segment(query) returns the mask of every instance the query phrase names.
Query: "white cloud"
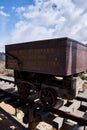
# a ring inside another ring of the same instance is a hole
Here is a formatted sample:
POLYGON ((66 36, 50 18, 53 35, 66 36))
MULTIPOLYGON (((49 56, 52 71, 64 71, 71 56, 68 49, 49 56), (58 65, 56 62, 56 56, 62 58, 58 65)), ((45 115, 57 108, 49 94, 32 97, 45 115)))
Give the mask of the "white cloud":
POLYGON ((20 19, 15 25, 15 27, 12 33, 12 41, 16 42, 25 41, 35 40, 42 39, 58 37, 62 37, 67 36, 74 39, 81 41, 87 42, 87 35, 86 37, 87 31, 87 14, 85 11, 87 8, 86 6, 85 6, 87 2, 86 1, 78 0, 40 0, 35 0, 35 4, 34 5, 30 5, 26 7, 24 7, 14 8, 17 14, 20 19), (86 8, 83 8, 84 7, 86 8))
POLYGON ((5 52, 5 45, 4 47, 5 42, 2 42, 0 39, 0 52, 5 52))
POLYGON ((87 11, 87 2, 82 0, 72 0, 76 5, 77 6, 80 8, 86 9, 87 11))
POLYGON ((2 11, 0 11, 0 15, 5 16, 10 16, 8 14, 2 11))
POLYGON ((0 6, 0 10, 5 8, 4 7, 4 6, 0 6))
POLYGON ((6 17, 10 15, 8 14, 7 13, 3 11, 4 7, 5 6, 0 6, 0 16, 5 16, 6 17))
POLYGON ((1 52, 5 51, 5 47, 4 46, 7 40, 7 38, 6 34, 8 34, 7 27, 7 21, 9 17, 7 16, 11 16, 9 14, 4 11, 2 10, 4 10, 4 6, 0 6, 0 51, 3 51, 1 52))

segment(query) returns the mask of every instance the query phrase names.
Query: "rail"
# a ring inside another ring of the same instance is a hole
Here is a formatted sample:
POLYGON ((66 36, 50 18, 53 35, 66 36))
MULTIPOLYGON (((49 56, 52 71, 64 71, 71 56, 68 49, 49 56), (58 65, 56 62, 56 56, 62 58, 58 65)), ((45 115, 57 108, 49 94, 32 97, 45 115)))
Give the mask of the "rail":
MULTIPOLYGON (((24 112, 24 116, 23 121, 24 123, 28 123, 29 125, 36 121, 41 121, 41 120, 49 122, 50 118, 49 117, 48 115, 53 116, 52 121, 50 121, 50 123, 58 129, 58 125, 55 125, 55 124, 54 122, 55 118, 59 118, 60 116, 63 120, 61 121, 63 124, 64 119, 69 119, 74 121, 78 123, 76 124, 83 126, 87 126, 87 112, 86 114, 87 106, 87 96, 82 95, 79 95, 75 100, 71 101, 66 101, 66 103, 65 103, 60 100, 57 105, 51 108, 47 108, 43 106, 38 98, 35 98, 38 96, 34 95, 30 96, 29 98, 25 100, 18 95, 17 91, 11 92, 5 91, 7 90, 0 89, 0 102, 2 102, 2 101, 8 104, 9 104, 15 108, 17 108, 23 111, 24 112), (81 115, 77 116, 79 115, 74 112, 78 111, 82 112, 85 116, 81 115), (84 104, 85 102, 85 106, 84 104), (56 116, 55 115, 56 113, 56 116)), ((27 129, 25 128, 18 122, 17 124, 17 121, 10 115, 4 110, 0 107, 0 113, 4 113, 5 116, 9 118, 8 119, 13 121, 13 124, 17 126, 20 130, 24 130, 27 129)), ((15 84, 15 82, 13 81, 7 80, 0 78, 0 81, 2 81, 15 84)), ((58 124, 60 122, 58 121, 57 120, 56 124, 58 124)), ((31 130, 33 130, 32 126, 31 129, 31 130)), ((27 128, 28 129, 30 129, 31 128, 27 128)), ((87 93, 85 94, 86 95, 87 93)))

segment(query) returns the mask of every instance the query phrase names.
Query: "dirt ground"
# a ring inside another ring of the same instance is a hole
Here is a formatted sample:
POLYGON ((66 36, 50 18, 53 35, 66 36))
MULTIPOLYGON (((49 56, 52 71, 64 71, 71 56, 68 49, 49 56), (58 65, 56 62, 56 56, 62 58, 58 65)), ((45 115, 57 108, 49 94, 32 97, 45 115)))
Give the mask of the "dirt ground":
MULTIPOLYGON (((1 112, 0 115, 0 130, 19 130, 14 126, 13 125, 1 112)), ((15 109, 9 105, 6 104, 2 102, 1 104, 0 102, 0 107, 7 111, 8 112, 12 115, 14 116, 15 114, 15 109)), ((20 119, 19 118, 19 120, 20 120, 20 119)))
MULTIPOLYGON (((11 122, 9 122, 9 120, 2 113, 0 113, 0 130, 19 130, 15 127, 12 124, 11 122)), ((11 107, 10 105, 7 105, 5 103, 2 102, 2 103, 0 103, 0 107, 3 108, 4 110, 7 110, 8 112, 11 113, 13 116, 15 112, 15 109, 11 107)), ((0 82, 0 88, 6 89, 5 88, 7 88, 7 83, 5 87, 3 82, 0 82)), ((0 75, 0 78, 3 78, 3 76, 2 75, 0 75)), ((1 70, 0 70, 0 73, 1 73, 1 70)), ((1 64, 0 64, 1 65, 1 64)), ((1 67, 1 66, 0 67, 1 67)))
MULTIPOLYGON (((3 103, 5 102, 0 102, 0 108, 4 109, 5 110, 10 114, 17 120, 21 123, 22 123, 22 120, 23 114, 20 110, 20 114, 19 112, 15 117, 15 109, 11 106, 7 104, 3 103)), ((1 112, 0 114, 0 130, 20 130, 14 126, 1 112)), ((14 88, 12 84, 7 85, 9 84, 8 83, 0 82, 0 88, 5 89, 9 89, 7 90, 13 89, 14 91, 14 88)), ((5 78, 6 79, 13 80, 13 78, 12 77, 8 77, 6 76, 0 75, 0 78, 5 78)))
MULTIPOLYGON (((14 117, 15 117, 16 121, 17 120, 27 128, 28 128, 28 125, 23 124, 22 121, 23 113, 20 111, 17 115, 16 117, 15 114, 15 109, 9 105, 8 105, 3 102, 1 104, 0 102, 0 107, 7 111, 9 113, 14 117)), ((4 115, 0 113, 0 130, 20 130, 12 124, 4 115)), ((49 125, 44 122, 40 122, 37 127, 36 130, 39 130, 37 129, 42 130, 56 130, 54 129, 53 129, 51 125, 49 125)))

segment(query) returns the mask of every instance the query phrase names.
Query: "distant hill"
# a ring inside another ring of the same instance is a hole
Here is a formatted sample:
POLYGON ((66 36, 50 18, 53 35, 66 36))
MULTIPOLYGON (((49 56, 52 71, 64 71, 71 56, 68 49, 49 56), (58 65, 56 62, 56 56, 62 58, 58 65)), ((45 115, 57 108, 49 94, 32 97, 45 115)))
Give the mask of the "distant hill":
POLYGON ((0 61, 5 61, 5 53, 4 52, 0 52, 0 61))

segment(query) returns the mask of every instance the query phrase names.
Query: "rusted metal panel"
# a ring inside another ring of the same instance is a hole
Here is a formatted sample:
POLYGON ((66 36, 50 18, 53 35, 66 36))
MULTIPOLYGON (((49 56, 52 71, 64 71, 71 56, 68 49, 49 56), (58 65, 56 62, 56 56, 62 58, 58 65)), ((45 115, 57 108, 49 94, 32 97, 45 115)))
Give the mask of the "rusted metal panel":
POLYGON ((80 44, 79 42, 72 40, 68 39, 67 41, 66 56, 66 73, 68 74, 79 73, 87 70, 87 48, 84 44, 80 44))
POLYGON ((6 67, 10 69, 19 70, 30 72, 34 72, 41 73, 49 74, 62 76, 66 76, 82 72, 87 70, 87 48, 85 45, 81 44, 78 42, 68 38, 59 38, 61 39, 56 39, 44 40, 32 42, 23 43, 10 45, 6 45, 6 67))

